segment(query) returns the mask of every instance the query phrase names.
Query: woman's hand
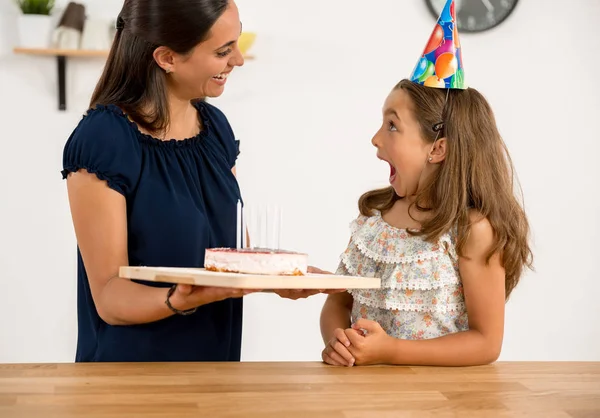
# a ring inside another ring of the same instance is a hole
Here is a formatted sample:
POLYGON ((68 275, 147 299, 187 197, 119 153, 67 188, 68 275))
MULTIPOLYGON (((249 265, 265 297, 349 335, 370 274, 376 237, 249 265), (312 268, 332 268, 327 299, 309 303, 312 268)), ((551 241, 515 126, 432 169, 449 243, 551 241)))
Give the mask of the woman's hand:
POLYGON ((321 290, 311 289, 306 290, 300 289, 274 289, 273 292, 283 298, 295 300, 299 299, 303 299, 323 292, 321 290))
POLYGON ((326 274, 330 275, 333 273, 326 271, 325 271, 313 266, 308 266, 307 272, 313 274, 326 274))
POLYGON ((182 310, 192 309, 200 306, 230 298, 239 298, 252 293, 259 292, 259 290, 239 289, 234 288, 218 287, 195 286, 184 284, 178 284, 170 299, 171 304, 175 309, 182 310))
POLYGON ((322 359, 325 363, 336 366, 346 366, 350 367, 354 365, 355 360, 348 348, 351 344, 346 334, 342 328, 338 328, 334 330, 334 335, 328 343, 322 352, 322 359))
MULTIPOLYGON (((280 296, 280 297, 294 300, 306 298, 320 293, 330 294, 344 292, 345 289, 322 290, 312 289, 302 290, 304 289, 275 289, 272 291, 280 296)), ((332 273, 320 269, 312 266, 309 266, 307 270, 308 273, 317 274, 324 274, 331 275, 332 273)))

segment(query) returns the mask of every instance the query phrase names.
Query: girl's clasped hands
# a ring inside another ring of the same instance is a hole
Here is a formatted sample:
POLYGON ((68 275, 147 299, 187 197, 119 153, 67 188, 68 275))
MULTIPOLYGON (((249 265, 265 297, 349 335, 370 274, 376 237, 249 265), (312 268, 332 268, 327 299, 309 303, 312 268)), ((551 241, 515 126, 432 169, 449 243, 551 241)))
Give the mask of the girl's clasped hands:
POLYGON ((327 364, 339 366, 368 365, 389 363, 388 357, 388 353, 393 350, 398 340, 387 334, 380 324, 375 321, 364 319, 360 319, 349 328, 347 329, 338 328, 334 330, 334 334, 322 352, 322 360, 327 364))

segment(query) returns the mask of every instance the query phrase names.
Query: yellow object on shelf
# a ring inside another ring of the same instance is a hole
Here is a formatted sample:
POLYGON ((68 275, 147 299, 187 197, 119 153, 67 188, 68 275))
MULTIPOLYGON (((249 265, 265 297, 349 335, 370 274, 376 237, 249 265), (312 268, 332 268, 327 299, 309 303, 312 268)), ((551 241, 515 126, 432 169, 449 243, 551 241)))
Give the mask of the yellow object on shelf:
POLYGON ((254 42, 256 38, 256 33, 252 32, 242 32, 238 40, 238 47, 242 55, 246 55, 247 51, 250 49, 254 42))

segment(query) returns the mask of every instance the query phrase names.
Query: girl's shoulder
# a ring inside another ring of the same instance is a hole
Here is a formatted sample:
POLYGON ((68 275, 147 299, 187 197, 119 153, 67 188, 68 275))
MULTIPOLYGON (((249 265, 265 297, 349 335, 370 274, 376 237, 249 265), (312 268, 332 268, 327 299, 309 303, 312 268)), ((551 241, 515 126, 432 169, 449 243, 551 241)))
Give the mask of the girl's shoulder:
POLYGON ((403 263, 419 261, 428 258, 437 257, 440 251, 448 253, 454 259, 456 255, 455 248, 455 228, 444 233, 435 243, 427 240, 415 230, 404 228, 396 228, 385 221, 380 211, 373 211, 370 216, 361 214, 350 223, 350 230, 351 234, 350 247, 356 247, 362 255, 378 262, 391 263, 403 263))

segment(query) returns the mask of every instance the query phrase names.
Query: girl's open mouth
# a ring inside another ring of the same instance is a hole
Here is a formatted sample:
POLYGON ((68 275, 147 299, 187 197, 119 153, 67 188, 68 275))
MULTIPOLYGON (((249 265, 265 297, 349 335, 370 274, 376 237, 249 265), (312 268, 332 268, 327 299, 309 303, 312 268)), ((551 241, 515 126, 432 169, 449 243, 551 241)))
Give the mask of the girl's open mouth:
POLYGON ((397 174, 397 171, 395 167, 386 159, 380 156, 378 152, 377 158, 388 163, 390 167, 390 171, 389 180, 390 184, 393 183, 396 178, 397 174))

